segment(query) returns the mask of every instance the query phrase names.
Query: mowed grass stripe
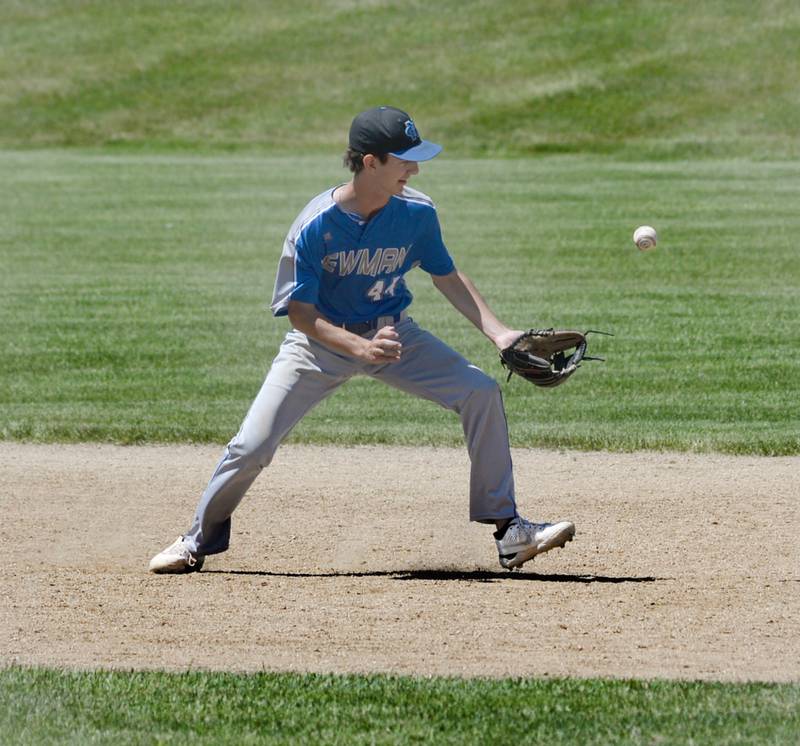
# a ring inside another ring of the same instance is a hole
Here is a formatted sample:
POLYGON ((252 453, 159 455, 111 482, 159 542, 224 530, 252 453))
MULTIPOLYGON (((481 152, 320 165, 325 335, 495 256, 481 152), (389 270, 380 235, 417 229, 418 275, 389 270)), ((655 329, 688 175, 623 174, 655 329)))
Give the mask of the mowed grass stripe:
POLYGON ((0 730, 17 744, 60 743, 181 743, 212 744, 275 743, 483 743, 506 742, 563 744, 672 743, 778 744, 794 742, 800 725, 800 689, 797 685, 704 683, 700 682, 552 679, 473 680, 379 676, 347 676, 268 673, 241 675, 226 673, 78 672, 12 667, 0 671, 0 730))
MULTIPOLYGON (((513 445, 617 449, 655 448, 761 454, 799 453, 800 273, 794 240, 800 229, 800 164, 728 160, 653 163, 615 161, 596 156, 551 156, 534 159, 458 159, 445 155, 424 167, 415 183, 437 201, 445 239, 459 266, 471 275, 500 316, 513 326, 560 326, 611 331, 616 337, 592 337, 590 351, 607 357, 607 363, 589 363, 564 387, 544 392, 515 379, 506 384, 493 347, 437 294, 422 271, 408 275, 415 297, 413 316, 502 382, 513 445), (659 249, 644 255, 633 247, 631 230, 643 222, 659 228, 659 249)), ((287 321, 273 319, 268 310, 280 247, 291 221, 310 197, 347 176, 337 157, 146 155, 48 151, 1 153, 0 214, 2 218, 0 298, 0 437, 35 441, 224 442, 236 431, 286 330, 287 321)), ((297 442, 457 445, 463 440, 459 422, 452 414, 368 380, 353 380, 311 413, 292 434, 297 442)))
POLYGON ((340 0, 297 3, 289 0, 167 3, 145 0, 120 8, 103 0, 5 2, 0 10, 0 147, 116 145, 120 147, 261 148, 275 153, 321 151, 340 147, 353 114, 369 106, 390 103, 409 109, 419 120, 423 134, 463 155, 518 155, 539 152, 618 152, 641 158, 716 154, 797 157, 800 107, 796 84, 800 54, 800 8, 791 0, 771 0, 767 8, 747 0, 709 0, 691 5, 648 0, 584 3, 532 3, 525 0, 454 0, 362 3, 340 0))

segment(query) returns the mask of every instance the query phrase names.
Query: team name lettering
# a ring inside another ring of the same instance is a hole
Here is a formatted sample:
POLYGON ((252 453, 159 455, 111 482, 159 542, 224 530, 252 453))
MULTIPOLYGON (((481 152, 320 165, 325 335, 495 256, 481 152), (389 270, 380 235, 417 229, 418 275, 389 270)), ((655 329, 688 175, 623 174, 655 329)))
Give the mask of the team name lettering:
POLYGON ((375 276, 379 274, 390 274, 396 272, 403 264, 409 250, 405 247, 389 247, 372 249, 365 248, 354 250, 334 252, 325 256, 322 261, 322 266, 325 271, 343 276, 354 274, 368 276, 375 276))

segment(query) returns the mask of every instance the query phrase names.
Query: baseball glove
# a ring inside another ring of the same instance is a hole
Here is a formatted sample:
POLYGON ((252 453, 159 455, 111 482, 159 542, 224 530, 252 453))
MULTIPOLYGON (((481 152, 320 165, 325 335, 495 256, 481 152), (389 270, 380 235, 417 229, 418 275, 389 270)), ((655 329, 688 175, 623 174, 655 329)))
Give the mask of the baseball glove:
MULTIPOLYGON (((582 360, 603 360, 598 357, 590 357, 586 355, 587 344, 586 335, 595 330, 584 332, 551 329, 532 329, 524 333, 500 353, 501 364, 509 370, 508 379, 515 373, 538 386, 553 387, 562 384, 576 371, 582 360)), ((595 333, 608 334, 604 332, 595 333)))

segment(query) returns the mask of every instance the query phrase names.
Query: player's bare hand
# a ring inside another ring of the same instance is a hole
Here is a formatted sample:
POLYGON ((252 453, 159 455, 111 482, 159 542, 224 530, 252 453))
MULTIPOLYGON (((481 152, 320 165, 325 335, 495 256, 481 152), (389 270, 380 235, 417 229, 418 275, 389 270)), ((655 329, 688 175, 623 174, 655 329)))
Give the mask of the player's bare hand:
POLYGON ((378 330, 374 336, 370 339, 365 340, 366 346, 362 356, 367 362, 376 363, 397 362, 400 358, 402 349, 402 345, 399 341, 399 335, 393 326, 386 326, 378 330))

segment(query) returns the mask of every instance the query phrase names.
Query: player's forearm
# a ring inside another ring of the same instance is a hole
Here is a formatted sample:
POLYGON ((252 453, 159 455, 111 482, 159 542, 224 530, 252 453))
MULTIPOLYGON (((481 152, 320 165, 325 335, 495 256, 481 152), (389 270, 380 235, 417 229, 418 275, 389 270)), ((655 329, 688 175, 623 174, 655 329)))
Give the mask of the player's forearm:
POLYGON ((339 353, 360 359, 372 364, 394 363, 400 359, 402 348, 397 331, 393 326, 387 326, 380 329, 370 338, 359 336, 333 324, 318 312, 315 306, 305 303, 289 301, 288 314, 294 328, 327 347, 339 353))
POLYGON ((288 312, 289 318, 294 328, 329 348, 346 355, 357 357, 362 353, 363 341, 360 337, 340 327, 334 325, 319 313, 315 307, 310 304, 290 301, 288 312))
POLYGON ((458 311, 473 324, 498 347, 504 346, 505 340, 510 336, 511 330, 496 317, 472 281, 462 271, 455 270, 448 275, 432 277, 434 284, 458 311))

